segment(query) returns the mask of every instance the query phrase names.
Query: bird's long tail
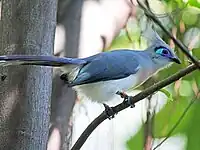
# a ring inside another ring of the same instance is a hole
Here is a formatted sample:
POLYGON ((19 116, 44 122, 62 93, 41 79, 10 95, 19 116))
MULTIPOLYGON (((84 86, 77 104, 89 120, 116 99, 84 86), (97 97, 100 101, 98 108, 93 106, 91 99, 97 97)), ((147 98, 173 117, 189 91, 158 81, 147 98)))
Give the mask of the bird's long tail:
POLYGON ((0 56, 0 66, 18 65, 34 65, 47 66, 51 66, 58 67, 63 66, 68 64, 77 65, 81 65, 86 63, 85 60, 76 58, 57 57, 53 56, 43 56, 19 55, 11 55, 9 56, 0 56))

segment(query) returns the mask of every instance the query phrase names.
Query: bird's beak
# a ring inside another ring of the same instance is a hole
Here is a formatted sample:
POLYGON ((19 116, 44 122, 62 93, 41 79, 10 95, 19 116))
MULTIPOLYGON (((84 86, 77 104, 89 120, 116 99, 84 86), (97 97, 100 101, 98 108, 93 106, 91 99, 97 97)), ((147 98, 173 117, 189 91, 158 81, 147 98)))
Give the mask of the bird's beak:
POLYGON ((170 59, 172 60, 172 61, 178 64, 181 64, 181 62, 179 58, 175 57, 170 59))

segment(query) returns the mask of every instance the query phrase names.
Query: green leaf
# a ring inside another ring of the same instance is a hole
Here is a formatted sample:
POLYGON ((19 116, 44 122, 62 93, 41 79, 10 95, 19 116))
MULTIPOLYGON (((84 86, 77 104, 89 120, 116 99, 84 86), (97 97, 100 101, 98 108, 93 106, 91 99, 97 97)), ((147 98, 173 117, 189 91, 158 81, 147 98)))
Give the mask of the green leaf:
POLYGON ((128 48, 135 49, 139 49, 144 48, 141 46, 145 46, 146 49, 145 43, 142 43, 140 38, 141 35, 140 34, 141 30, 140 32, 140 26, 139 28, 138 21, 135 19, 129 19, 129 20, 126 26, 126 29, 122 29, 120 32, 120 33, 113 41, 110 47, 108 48, 111 49, 128 48))
POLYGON ((192 96, 193 94, 193 92, 191 82, 190 82, 186 80, 182 80, 181 83, 179 90, 180 97, 181 96, 192 96))
POLYGON ((143 150, 144 144, 144 127, 143 125, 136 135, 131 138, 131 139, 127 141, 127 149, 132 150, 143 150))
POLYGON ((187 141, 187 150, 200 150, 200 137, 199 139, 200 131, 199 125, 200 119, 200 105, 199 101, 200 99, 196 99, 197 102, 193 104, 193 112, 192 119, 191 117, 190 123, 187 127, 186 134, 188 140, 187 141))
POLYGON ((132 46, 132 44, 127 37, 124 30, 122 30, 119 36, 116 37, 113 41, 109 49, 113 49, 124 48, 131 48, 132 46))
MULTIPOLYGON (((183 113, 188 105, 189 105, 191 98, 192 97, 175 97, 173 102, 169 103, 167 103, 165 107, 154 117, 154 125, 152 130, 153 132, 153 136, 156 138, 162 138, 166 136, 174 126, 176 124, 180 117, 183 113)), ((127 145, 128 149, 133 150, 143 150, 144 146, 144 125, 142 125, 142 126, 138 132, 127 141, 127 145)), ((191 124, 191 120, 193 116, 194 112, 194 105, 192 105, 192 106, 188 111, 172 134, 172 136, 179 133, 183 133, 187 132, 188 126, 189 125, 191 124)))
POLYGON ((164 89, 160 89, 159 91, 165 94, 168 98, 167 100, 169 101, 173 101, 173 96, 172 95, 168 90, 164 89))
MULTIPOLYGON (((183 41, 186 46, 189 47, 191 48, 189 49, 200 48, 200 41, 199 43, 200 39, 200 28, 194 27, 189 29, 185 32, 183 41)), ((199 52, 200 54, 200 51, 199 52)))
POLYGON ((191 10, 187 10, 183 12, 182 19, 183 20, 185 24, 190 25, 192 25, 196 23, 198 19, 198 14, 195 13, 191 10))
POLYGON ((192 6, 199 8, 200 8, 200 4, 199 0, 189 0, 188 3, 192 6))
MULTIPOLYGON (((173 127, 174 125, 180 117, 189 103, 188 99, 192 99, 189 97, 176 97, 174 101, 170 103, 167 103, 165 107, 155 116, 154 132, 154 136, 158 138, 161 137, 165 137, 173 127)), ((179 133, 184 131, 187 126, 190 122, 191 117, 193 113, 192 109, 190 109, 188 113, 185 115, 183 119, 179 125, 175 130, 172 135, 179 133)))
POLYGON ((200 59, 200 48, 195 48, 192 50, 192 54, 199 59, 200 59))

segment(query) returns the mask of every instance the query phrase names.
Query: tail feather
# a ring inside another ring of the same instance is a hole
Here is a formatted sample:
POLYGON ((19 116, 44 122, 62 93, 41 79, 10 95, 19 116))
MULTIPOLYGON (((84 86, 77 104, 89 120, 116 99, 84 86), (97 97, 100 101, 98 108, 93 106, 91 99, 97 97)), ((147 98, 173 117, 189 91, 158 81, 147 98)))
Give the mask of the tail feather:
POLYGON ((12 55, 8 56, 0 56, 0 66, 18 65, 34 65, 47 66, 51 66, 58 67, 63 66, 68 64, 77 65, 81 65, 86 63, 86 61, 81 59, 75 58, 58 57, 52 56, 40 56, 18 55, 12 55))

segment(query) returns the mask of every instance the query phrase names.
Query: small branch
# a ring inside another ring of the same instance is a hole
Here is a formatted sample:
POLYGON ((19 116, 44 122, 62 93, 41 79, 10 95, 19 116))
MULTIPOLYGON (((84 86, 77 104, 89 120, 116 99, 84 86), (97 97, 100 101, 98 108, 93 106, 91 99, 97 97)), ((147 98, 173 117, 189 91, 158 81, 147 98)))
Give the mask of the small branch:
MULTIPOLYGON (((139 101, 152 94, 162 88, 170 84, 184 76, 192 72, 198 68, 195 64, 191 65, 186 68, 181 70, 173 75, 162 81, 158 82, 158 83, 153 85, 145 90, 134 96, 130 96, 131 103, 134 104, 139 101)), ((96 119, 92 121, 81 135, 74 145, 71 150, 76 150, 80 149, 85 142, 89 136, 94 130, 98 125, 108 118, 108 117, 105 111, 103 111, 96 119)), ((119 112, 131 106, 130 105, 130 104, 122 102, 123 103, 118 104, 117 106, 113 107, 114 112, 118 113, 119 112)))
POLYGON ((148 0, 145 0, 145 3, 148 9, 151 10, 150 5, 148 0))
POLYGON ((105 120, 108 118, 108 117, 105 112, 106 111, 102 112, 95 120, 93 120, 90 124, 81 135, 74 145, 71 150, 79 150, 85 142, 89 136, 95 129, 95 128, 105 120))
POLYGON ((153 127, 155 112, 155 107, 153 108, 153 112, 151 112, 152 108, 151 104, 151 100, 153 95, 151 95, 147 97, 148 101, 147 115, 146 113, 147 118, 146 123, 144 125, 144 130, 145 130, 144 134, 145 138, 143 139, 145 139, 144 150, 150 150, 152 149, 153 133, 153 127))
POLYGON ((181 50, 195 65, 197 65, 200 70, 200 64, 199 64, 197 59, 192 56, 189 52, 189 51, 185 45, 179 40, 174 37, 162 24, 158 18, 157 20, 157 18, 151 11, 151 10, 146 9, 146 7, 138 0, 137 1, 139 5, 144 11, 147 17, 151 19, 166 33, 174 42, 181 50))

